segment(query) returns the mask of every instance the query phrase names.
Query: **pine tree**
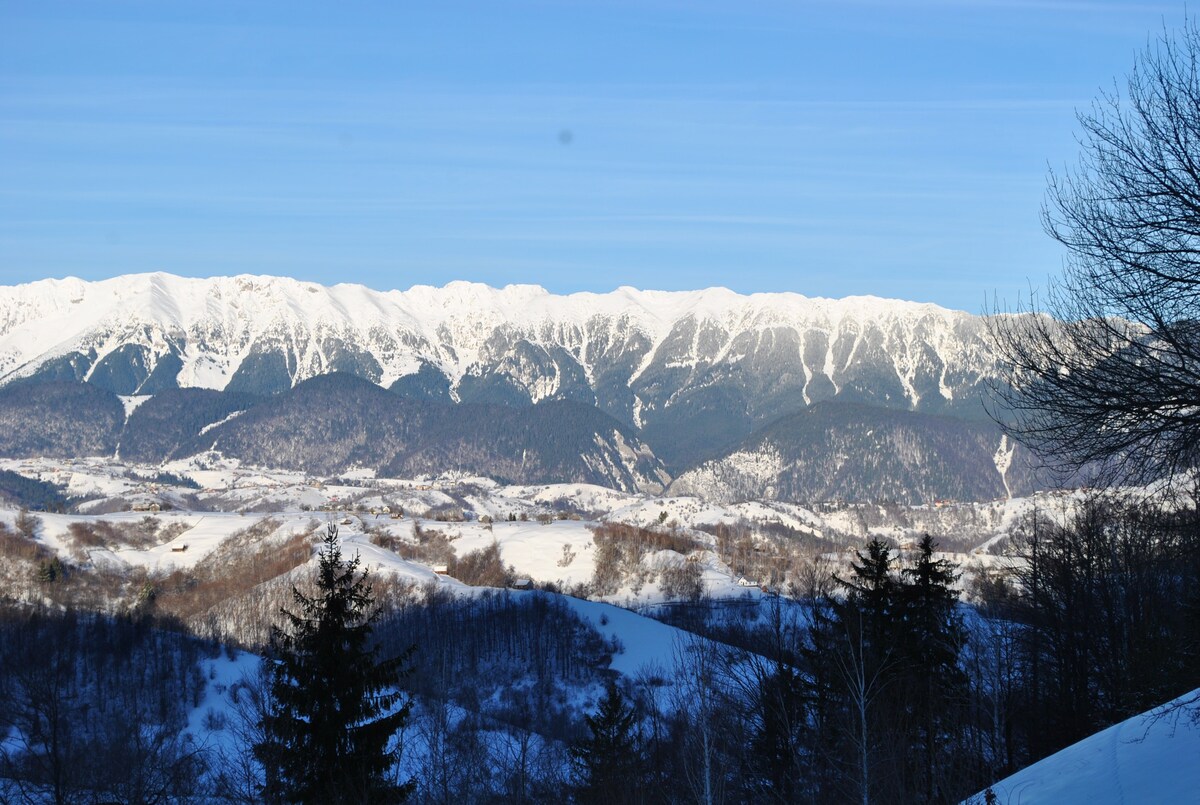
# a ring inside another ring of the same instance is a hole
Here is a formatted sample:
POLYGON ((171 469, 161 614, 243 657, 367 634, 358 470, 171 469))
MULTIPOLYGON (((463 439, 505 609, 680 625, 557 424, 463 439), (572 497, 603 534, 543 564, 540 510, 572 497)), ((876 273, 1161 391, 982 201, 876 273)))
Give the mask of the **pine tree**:
POLYGON ((262 722, 265 739, 253 750, 267 772, 263 795, 269 801, 312 803, 391 803, 406 800, 413 783, 397 784, 391 775, 399 750, 389 748, 393 735, 406 723, 410 707, 397 688, 407 656, 380 661, 371 642, 372 627, 379 610, 373 610, 373 597, 366 571, 359 572, 359 556, 347 562, 342 558, 336 527, 330 524, 320 553, 316 595, 308 596, 293 586, 295 612, 282 608, 286 628, 272 627, 272 705, 262 722))
POLYGON ((768 665, 754 665, 755 670, 751 671, 757 682, 754 703, 757 728, 750 741, 751 764, 755 772, 754 784, 767 801, 799 802, 799 791, 805 776, 801 746, 806 727, 805 701, 807 689, 806 681, 796 666, 798 645, 780 599, 772 598, 766 614, 769 638, 759 650, 772 662, 768 665))
POLYGON ((572 748, 572 756, 577 766, 581 780, 578 790, 578 801, 585 803, 607 803, 613 805, 639 802, 641 798, 641 762, 638 737, 635 729, 636 715, 632 707, 628 706, 615 683, 610 681, 596 713, 584 717, 592 736, 572 748))
POLYGON ((845 665, 837 660, 844 638, 835 614, 834 602, 823 594, 811 600, 806 644, 800 649, 806 672, 803 678, 807 685, 805 695, 810 733, 807 737, 812 748, 806 755, 808 761, 807 780, 814 794, 813 801, 834 800, 833 792, 840 791, 847 766, 845 759, 852 754, 845 741, 846 726, 852 722, 843 669, 845 665))

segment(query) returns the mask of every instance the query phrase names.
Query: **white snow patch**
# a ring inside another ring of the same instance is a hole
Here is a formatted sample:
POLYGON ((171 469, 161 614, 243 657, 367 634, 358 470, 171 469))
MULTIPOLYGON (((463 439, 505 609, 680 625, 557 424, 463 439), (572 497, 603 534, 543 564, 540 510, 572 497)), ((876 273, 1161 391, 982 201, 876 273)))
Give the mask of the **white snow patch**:
POLYGON ((241 415, 244 411, 235 411, 218 421, 209 424, 205 426, 199 431, 199 435, 203 435, 218 427, 231 421, 241 415))
POLYGON ((119 398, 123 404, 126 419, 128 419, 137 408, 146 401, 150 399, 152 395, 143 395, 127 396, 121 395, 119 398))
POLYGON ((1007 499, 1012 497, 1011 489, 1007 477, 1007 472, 1011 466, 1013 457, 1015 450, 1015 443, 1010 445, 1006 433, 1001 438, 998 448, 993 457, 994 464, 1002 479, 1004 485, 1007 499))
POLYGON ((610 667, 630 678, 646 667, 669 669, 674 668, 676 655, 676 643, 690 639, 689 633, 636 613, 607 603, 588 601, 571 597, 563 597, 564 602, 605 636, 618 639, 624 647, 622 651, 614 655, 610 667))

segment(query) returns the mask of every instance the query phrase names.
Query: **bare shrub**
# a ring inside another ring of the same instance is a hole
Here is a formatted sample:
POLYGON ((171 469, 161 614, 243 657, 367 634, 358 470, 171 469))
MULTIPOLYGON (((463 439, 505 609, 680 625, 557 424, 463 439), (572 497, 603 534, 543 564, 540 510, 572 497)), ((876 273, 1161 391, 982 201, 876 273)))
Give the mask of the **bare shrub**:
POLYGON ((68 531, 73 546, 80 549, 100 547, 105 547, 109 541, 104 532, 104 527, 112 525, 103 521, 95 521, 93 522, 73 522, 68 525, 68 531))
POLYGON ((457 505, 447 505, 431 508, 422 516, 426 519, 442 522, 462 522, 466 519, 462 508, 457 505))
POLYGON ((498 543, 494 542, 489 546, 469 553, 460 558, 452 558, 448 565, 448 574, 465 583, 474 586, 505 587, 511 583, 512 577, 505 568, 502 560, 498 543))
POLYGON ((702 571, 700 565, 694 562, 685 562, 681 564, 668 567, 661 571, 661 590, 668 599, 680 599, 694 601, 700 599, 703 593, 702 571))
POLYGON ((159 541, 162 543, 169 542, 181 535, 192 527, 189 523, 179 520, 175 520, 161 530, 159 534, 159 541))
POLYGON ((135 523, 125 523, 102 520, 73 522, 68 525, 68 531, 75 558, 82 559, 88 549, 127 547, 143 549, 171 540, 190 527, 186 522, 177 521, 164 528, 158 518, 148 515, 135 523))
POLYGON ((621 546, 616 540, 597 536, 594 560, 595 567, 592 585, 594 593, 601 596, 614 594, 620 586, 622 578, 622 565, 624 557, 621 546))
POLYGON ((449 564, 455 555, 454 549, 445 533, 438 529, 425 529, 414 520, 411 532, 411 538, 407 539, 395 535, 385 530, 369 530, 369 540, 374 544, 391 551, 404 559, 429 564, 449 564))
POLYGON ((155 599, 158 610, 184 620, 193 619, 225 600, 238 597, 259 585, 287 574, 311 559, 314 528, 294 534, 281 543, 262 543, 262 537, 279 527, 278 521, 267 519, 234 534, 195 568, 175 571, 160 580, 156 586, 155 599))
POLYGON ((603 523, 588 527, 598 539, 609 538, 622 543, 638 545, 644 550, 654 551, 669 550, 685 555, 696 550, 703 550, 707 547, 689 536, 675 532, 653 530, 626 523, 603 523))
POLYGON ((49 552, 45 547, 34 541, 11 529, 4 523, 0 521, 0 559, 4 559, 6 562, 16 560, 32 562, 42 560, 48 556, 49 552))
POLYGON ((590 526, 597 549, 595 556, 595 574, 593 578, 593 587, 596 594, 601 596, 614 594, 624 580, 628 579, 635 594, 639 592, 643 584, 654 579, 656 571, 643 565, 642 560, 649 551, 674 551, 684 555, 707 548, 687 535, 672 531, 665 532, 648 529, 625 523, 603 523, 595 526, 590 526))
POLYGON ((28 539, 35 539, 41 530, 42 522, 40 518, 30 514, 27 509, 22 508, 16 516, 14 524, 18 532, 24 537, 28 539))

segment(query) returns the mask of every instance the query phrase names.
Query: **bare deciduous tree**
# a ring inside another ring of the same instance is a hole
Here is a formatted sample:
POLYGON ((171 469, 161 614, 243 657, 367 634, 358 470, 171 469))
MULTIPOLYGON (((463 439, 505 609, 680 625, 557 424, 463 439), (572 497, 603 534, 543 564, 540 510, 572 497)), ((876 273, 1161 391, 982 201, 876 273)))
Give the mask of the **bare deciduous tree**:
POLYGON ((692 800, 703 805, 711 805, 725 801, 725 759, 721 751, 719 734, 728 705, 724 695, 724 684, 721 678, 726 666, 716 643, 691 635, 686 641, 678 641, 675 647, 676 670, 671 703, 677 718, 687 719, 681 749, 683 773, 692 800))
POLYGON ((1047 232, 1067 249, 1064 275, 1016 309, 1029 315, 994 315, 989 324, 1003 367, 995 388, 1001 405, 993 413, 1010 434, 1033 446, 1053 464, 1070 471, 1103 465, 1108 480, 1137 481, 1200 466, 1200 69, 1200 29, 1190 21, 1178 32, 1167 31, 1141 54, 1124 87, 1102 93, 1089 109, 1079 112, 1081 157, 1076 168, 1051 173, 1043 220, 1047 232))

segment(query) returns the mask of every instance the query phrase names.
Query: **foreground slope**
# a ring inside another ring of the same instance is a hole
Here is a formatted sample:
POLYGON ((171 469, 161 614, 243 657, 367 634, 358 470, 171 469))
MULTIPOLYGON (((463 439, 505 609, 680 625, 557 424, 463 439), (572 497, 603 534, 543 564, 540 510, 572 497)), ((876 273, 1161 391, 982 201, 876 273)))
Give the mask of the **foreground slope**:
MULTIPOLYGON (((1165 706, 1134 717, 1093 735, 1024 769, 992 786, 998 802, 1025 805, 1101 805, 1125 803, 1193 803, 1200 800, 1200 694, 1198 689, 1165 706)), ((984 803, 984 795, 980 794, 968 802, 984 803)))

